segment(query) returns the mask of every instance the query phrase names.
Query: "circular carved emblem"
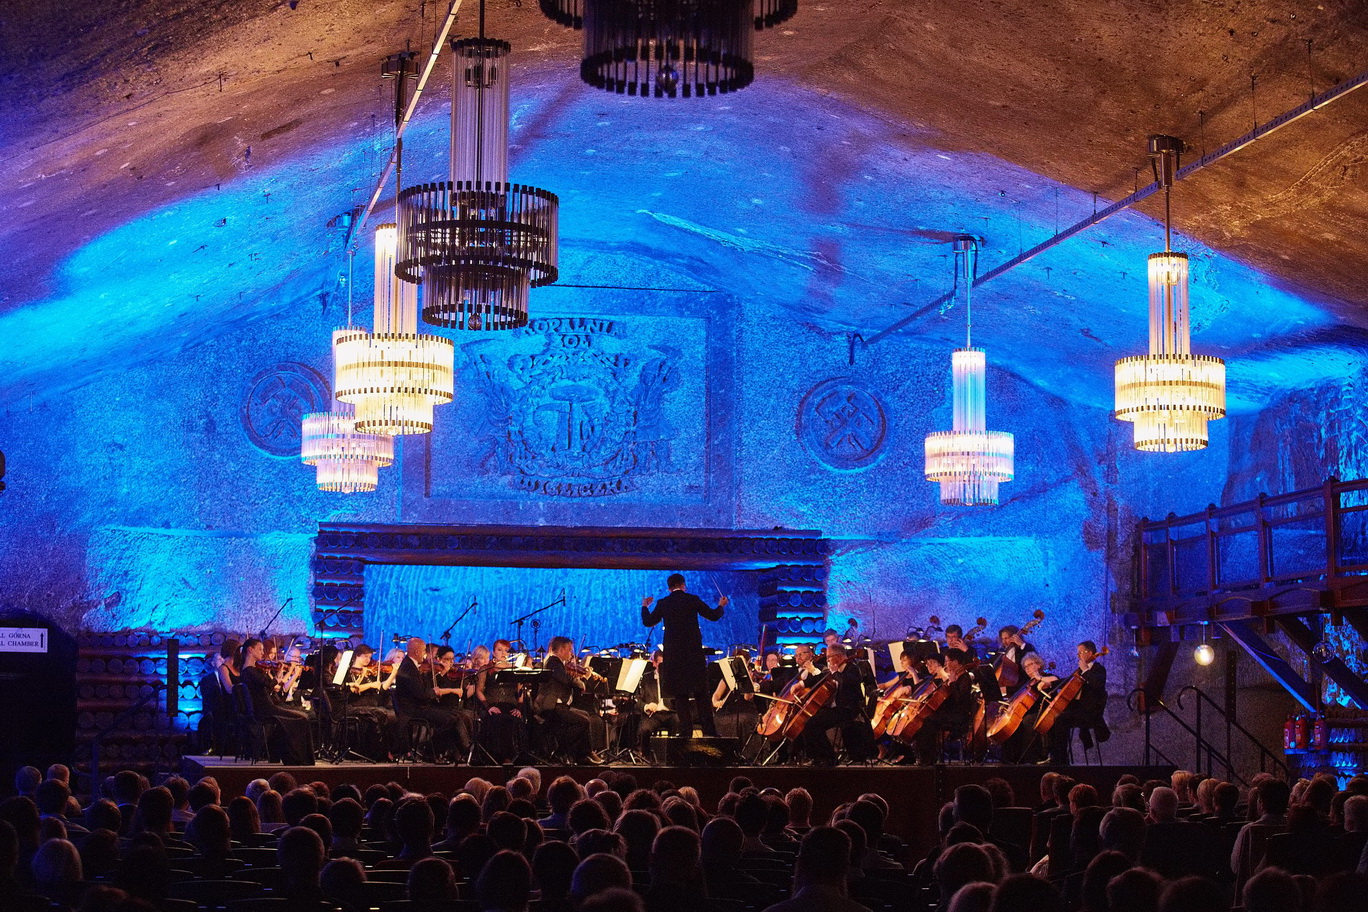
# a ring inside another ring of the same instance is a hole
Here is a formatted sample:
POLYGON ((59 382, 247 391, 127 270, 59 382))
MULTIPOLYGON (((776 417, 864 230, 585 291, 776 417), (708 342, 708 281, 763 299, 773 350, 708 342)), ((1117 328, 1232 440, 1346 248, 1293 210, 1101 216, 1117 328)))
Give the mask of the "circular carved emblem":
POLYGON ((301 439, 301 419, 306 413, 328 410, 332 395, 324 377, 308 365, 295 362, 283 362, 260 372, 250 381, 241 411, 242 425, 250 441, 263 452, 274 457, 298 457, 301 439))
POLYGON ((812 456, 828 467, 839 470, 852 470, 865 468, 875 463, 884 451, 888 430, 887 416, 883 404, 875 394, 854 381, 843 377, 817 384, 803 399, 798 412, 798 436, 812 456))

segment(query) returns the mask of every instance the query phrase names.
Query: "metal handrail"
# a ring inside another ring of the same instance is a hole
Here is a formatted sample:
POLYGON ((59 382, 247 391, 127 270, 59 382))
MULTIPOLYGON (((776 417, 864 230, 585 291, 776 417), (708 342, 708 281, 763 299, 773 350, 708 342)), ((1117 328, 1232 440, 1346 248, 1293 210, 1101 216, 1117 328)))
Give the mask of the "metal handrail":
POLYGON ((122 727, 124 723, 151 700, 155 700, 166 687, 165 683, 159 680, 150 682, 152 690, 131 707, 125 710, 107 726, 96 734, 91 742, 91 759, 90 772, 92 785, 91 795, 98 798, 101 784, 103 780, 100 771, 100 745, 104 738, 112 732, 122 727))
MULTIPOLYGON (((1188 722, 1176 713, 1161 699, 1147 697, 1144 688, 1136 688, 1127 695, 1127 706, 1133 710, 1137 709, 1133 699, 1137 694, 1145 696, 1146 706, 1159 709, 1176 722, 1189 734, 1193 735, 1195 744, 1194 771, 1201 772, 1202 756, 1205 750, 1207 765, 1207 775, 1211 775, 1213 759, 1225 767, 1227 776, 1239 780, 1240 784, 1248 786, 1248 782, 1236 771, 1230 759, 1207 740, 1198 729, 1194 729, 1188 722)), ((1145 765, 1149 765, 1151 752, 1165 757, 1173 765, 1178 766, 1152 743, 1151 726, 1152 712, 1145 712, 1145 765)))
POLYGON ((1269 760, 1275 768, 1280 768, 1285 779, 1290 776, 1290 769, 1286 762, 1280 758, 1257 737, 1240 723, 1229 715, 1216 701, 1195 685, 1189 684, 1179 690, 1177 704, 1180 710, 1184 709, 1183 696, 1190 691, 1197 695, 1197 718, 1196 723, 1199 729, 1201 725, 1201 707, 1203 703, 1209 704, 1219 715, 1227 730, 1227 754, 1231 753, 1230 731, 1234 730, 1239 732, 1258 749, 1260 756, 1260 772, 1266 771, 1265 759, 1269 760))

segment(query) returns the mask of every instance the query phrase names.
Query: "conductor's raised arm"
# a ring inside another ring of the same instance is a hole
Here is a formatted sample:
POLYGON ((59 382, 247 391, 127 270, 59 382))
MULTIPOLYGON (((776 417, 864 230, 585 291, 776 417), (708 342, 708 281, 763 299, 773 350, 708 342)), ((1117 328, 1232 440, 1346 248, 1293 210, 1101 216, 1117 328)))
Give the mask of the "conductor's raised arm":
POLYGON ((728 597, 724 595, 720 597, 717 608, 712 608, 703 603, 699 611, 700 615, 709 621, 718 621, 723 617, 724 609, 729 603, 728 597))
POLYGON ((648 627, 653 626, 661 621, 661 613, 657 610, 650 610, 654 600, 650 595, 643 598, 641 609, 641 621, 643 625, 648 627))

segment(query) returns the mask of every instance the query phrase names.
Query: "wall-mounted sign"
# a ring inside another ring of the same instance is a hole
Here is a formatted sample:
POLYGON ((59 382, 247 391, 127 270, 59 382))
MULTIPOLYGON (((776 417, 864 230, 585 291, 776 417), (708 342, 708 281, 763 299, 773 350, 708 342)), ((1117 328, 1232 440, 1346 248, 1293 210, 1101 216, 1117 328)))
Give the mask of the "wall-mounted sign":
POLYGON ((48 637, 49 631, 45 628, 12 628, 0 627, 0 653, 46 653, 48 649, 48 637))

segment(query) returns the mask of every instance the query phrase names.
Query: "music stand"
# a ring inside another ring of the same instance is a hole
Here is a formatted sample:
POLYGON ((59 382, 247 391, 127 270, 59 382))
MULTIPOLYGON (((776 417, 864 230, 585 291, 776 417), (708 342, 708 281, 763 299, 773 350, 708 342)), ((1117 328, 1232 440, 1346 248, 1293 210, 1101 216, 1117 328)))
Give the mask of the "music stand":
POLYGON ((341 743, 338 747, 336 762, 342 762, 352 757, 361 762, 373 763, 374 761, 352 748, 349 742, 350 727, 347 720, 352 718, 349 713, 350 689, 345 682, 351 669, 355 650, 347 649, 339 655, 337 669, 331 680, 332 685, 340 687, 342 695, 342 734, 341 743))
MULTIPOLYGON (((645 670, 650 663, 645 658, 616 658, 605 661, 606 666, 611 667, 614 673, 610 675, 606 674, 610 681, 615 694, 634 697, 639 689, 645 670)), ((624 725, 620 724, 613 729, 616 740, 616 750, 611 753, 610 760, 616 762, 626 762, 634 764, 644 764, 649 761, 629 745, 624 747, 622 743, 624 725)))

